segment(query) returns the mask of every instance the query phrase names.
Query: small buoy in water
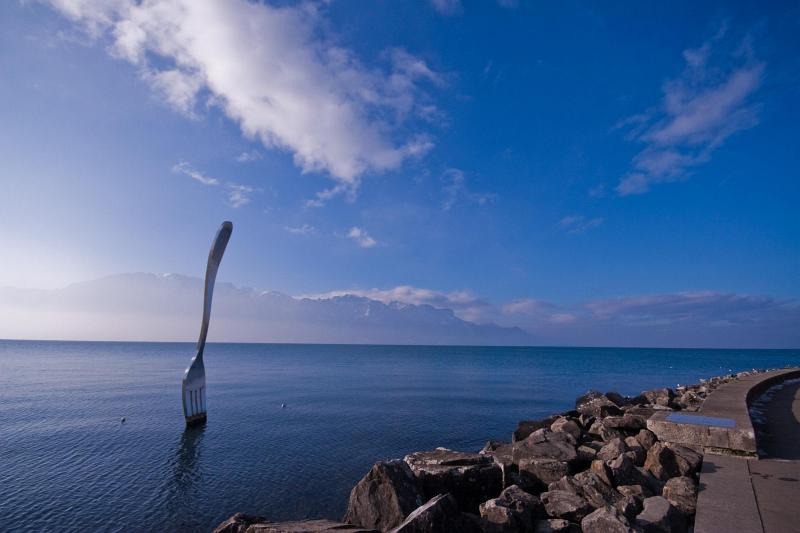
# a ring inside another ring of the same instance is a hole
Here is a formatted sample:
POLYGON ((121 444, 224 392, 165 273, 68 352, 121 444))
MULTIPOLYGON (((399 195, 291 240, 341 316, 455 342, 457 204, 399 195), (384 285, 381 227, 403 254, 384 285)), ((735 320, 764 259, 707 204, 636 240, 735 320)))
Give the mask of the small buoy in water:
POLYGON ((286 407, 286 403, 282 403, 281 406, 281 408, 285 409, 286 407))
POLYGON ((125 423, 126 419, 126 417, 122 417, 120 421, 121 423, 125 423))

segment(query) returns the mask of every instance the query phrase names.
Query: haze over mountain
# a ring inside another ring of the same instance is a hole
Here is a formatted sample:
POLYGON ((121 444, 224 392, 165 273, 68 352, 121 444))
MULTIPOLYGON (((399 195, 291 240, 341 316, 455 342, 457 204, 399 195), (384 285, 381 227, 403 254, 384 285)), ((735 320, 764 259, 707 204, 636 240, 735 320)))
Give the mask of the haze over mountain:
MULTIPOLYGON (((213 341, 339 343, 510 345, 532 344, 533 338, 520 328, 475 323, 458 318, 452 310, 397 302, 386 303, 361 296, 347 295, 324 298, 297 298, 278 292, 241 288, 229 283, 220 282, 216 284, 209 340, 213 341)), ((197 278, 171 274, 134 273, 117 275, 70 285, 63 289, 49 290, 0 288, 0 338, 86 340, 192 341, 198 332, 202 307, 203 282, 197 278)))

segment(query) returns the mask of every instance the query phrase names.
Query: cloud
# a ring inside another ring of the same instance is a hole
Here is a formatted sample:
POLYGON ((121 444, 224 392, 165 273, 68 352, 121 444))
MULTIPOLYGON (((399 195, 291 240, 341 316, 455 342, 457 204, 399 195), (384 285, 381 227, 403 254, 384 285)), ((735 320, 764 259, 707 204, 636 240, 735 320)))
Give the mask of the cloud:
POLYGON ((194 169, 186 162, 179 162, 172 167, 172 172, 183 174, 206 186, 215 186, 219 184, 219 181, 215 178, 207 176, 194 169))
POLYGON ((347 234, 347 237, 355 241, 360 247, 365 248, 371 248, 377 245, 378 243, 375 239, 368 234, 366 230, 358 227, 351 227, 347 234))
POLYGON ((430 0, 430 2, 436 10, 441 14, 447 16, 460 15, 463 11, 463 7, 460 0, 430 0))
POLYGON ((385 289, 356 289, 338 290, 322 293, 306 295, 304 297, 316 299, 325 299, 340 296, 351 295, 363 297, 389 304, 395 302, 410 305, 428 305, 438 308, 452 309, 459 318, 480 323, 488 321, 495 313, 492 306, 486 301, 465 290, 446 292, 406 285, 385 289))
POLYGON ((263 155, 257 150, 251 150, 249 151, 243 152, 238 156, 236 157, 236 161, 240 163, 244 163, 251 162, 263 159, 263 155))
POLYGON ((708 161, 715 150, 721 146, 731 135, 754 126, 758 123, 759 105, 752 99, 763 81, 765 64, 756 58, 747 38, 732 50, 725 39, 726 29, 722 28, 713 38, 697 48, 684 50, 685 68, 678 77, 663 84, 663 99, 657 107, 621 121, 619 126, 630 129, 630 138, 644 146, 632 161, 632 169, 620 179, 615 191, 621 196, 645 193, 655 184, 685 179, 692 169, 708 161))
POLYGON ((234 208, 238 208, 250 203, 251 199, 250 196, 255 190, 251 187, 234 183, 230 183, 227 185, 228 191, 228 197, 230 205, 234 208))
POLYGON ((312 234, 316 231, 314 227, 308 224, 303 224, 302 226, 296 227, 284 226, 284 228, 288 233, 296 235, 307 235, 312 234))
POLYGON ((462 170, 455 168, 448 168, 442 175, 443 186, 442 191, 444 198, 442 202, 442 207, 445 211, 449 210, 462 198, 471 203, 475 203, 479 205, 485 205, 495 200, 497 195, 490 193, 476 193, 469 190, 466 185, 466 178, 465 174, 462 170))
POLYGON ((566 216, 559 221, 558 225, 570 234, 581 234, 591 229, 598 227, 603 223, 604 219, 599 217, 588 219, 581 215, 569 215, 571 216, 566 216))
POLYGON ((164 100, 178 111, 194 116, 201 104, 216 106, 240 127, 246 137, 260 140, 265 147, 289 151, 303 172, 325 172, 338 183, 357 189, 361 176, 369 171, 377 173, 398 168, 406 159, 420 155, 432 147, 432 141, 421 142, 413 120, 436 110, 425 89, 444 85, 444 79, 420 59, 400 48, 391 49, 377 57, 382 66, 367 65, 333 36, 322 12, 323 4, 302 3, 287 7, 243 0, 166 0, 162 2, 130 0, 49 0, 57 10, 80 25, 94 38, 108 42, 111 55, 130 62, 164 100))

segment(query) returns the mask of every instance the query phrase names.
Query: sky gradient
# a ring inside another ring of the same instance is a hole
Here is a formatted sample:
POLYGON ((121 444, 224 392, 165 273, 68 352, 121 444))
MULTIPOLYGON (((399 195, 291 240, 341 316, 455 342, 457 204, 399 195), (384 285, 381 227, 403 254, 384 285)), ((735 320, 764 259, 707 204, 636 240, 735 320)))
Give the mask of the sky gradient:
POLYGON ((317 297, 345 294, 450 308, 465 320, 521 327, 544 336, 557 330, 560 344, 583 344, 586 327, 658 326, 660 335, 684 335, 687 322, 715 326, 720 344, 743 324, 775 345, 797 345, 791 325, 800 317, 800 253, 798 97, 800 93, 800 6, 795 2, 620 3, 609 7, 577 2, 548 5, 523 1, 341 2, 233 2, 52 0, 0 3, 0 208, 1 286, 56 289, 75 282, 128 272, 176 273, 201 277, 210 239, 222 219, 236 226, 219 278, 237 285, 317 297))

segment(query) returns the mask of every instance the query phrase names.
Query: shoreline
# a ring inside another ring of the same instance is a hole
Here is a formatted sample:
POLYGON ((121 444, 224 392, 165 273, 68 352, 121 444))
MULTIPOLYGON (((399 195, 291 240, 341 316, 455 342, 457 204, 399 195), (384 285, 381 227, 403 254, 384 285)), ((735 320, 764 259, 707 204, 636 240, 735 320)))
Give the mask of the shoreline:
POLYGON ((478 452, 460 452, 444 448, 410 453, 402 459, 378 461, 352 489, 342 522, 321 519, 271 523, 261 517, 237 513, 215 528, 215 533, 366 531, 393 531, 398 533, 452 531, 498 533, 562 531, 566 532, 645 531, 687 532, 694 525, 703 448, 662 441, 648 427, 648 419, 657 413, 696 413, 712 392, 721 386, 768 370, 754 370, 705 379, 696 384, 653 389, 631 397, 614 392, 589 391, 576 399, 574 409, 537 420, 520 420, 509 442, 490 441, 478 452))

